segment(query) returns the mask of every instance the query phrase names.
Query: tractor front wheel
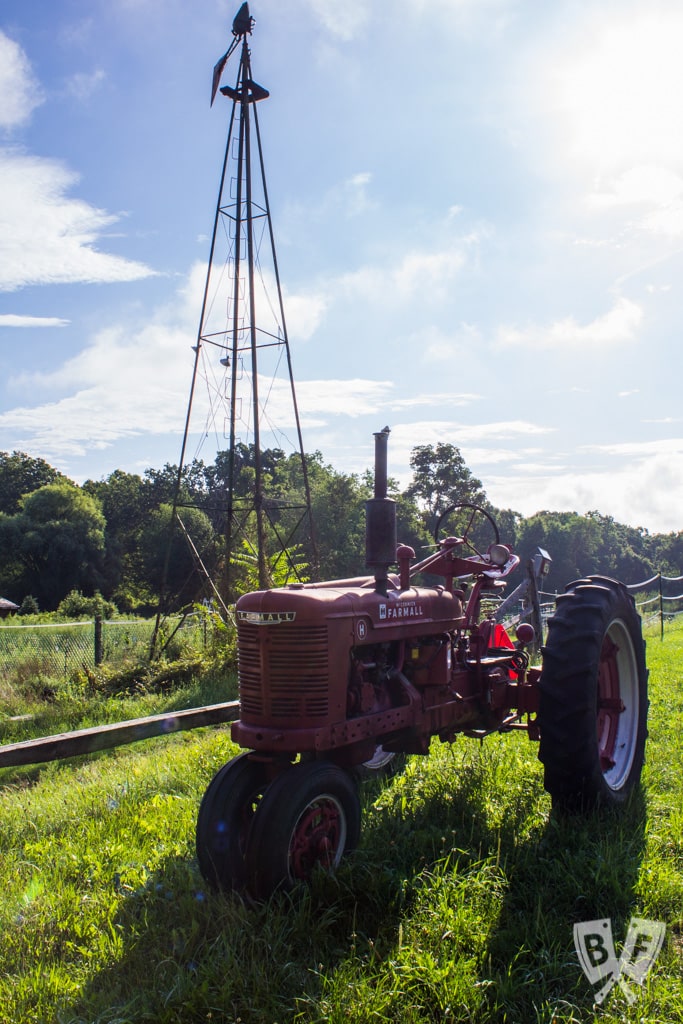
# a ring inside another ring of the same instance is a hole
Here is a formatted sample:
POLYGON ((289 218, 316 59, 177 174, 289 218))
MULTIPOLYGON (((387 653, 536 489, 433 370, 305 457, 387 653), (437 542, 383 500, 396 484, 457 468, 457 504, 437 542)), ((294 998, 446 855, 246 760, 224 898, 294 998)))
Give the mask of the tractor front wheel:
POLYGON ((196 849, 200 870, 205 880, 214 888, 225 890, 240 890, 246 883, 245 855, 248 836, 256 809, 268 783, 264 763, 250 760, 247 752, 232 759, 217 772, 206 790, 199 809, 196 830, 196 849))
POLYGON ((539 709, 540 740, 539 757, 544 765, 545 786, 555 806, 570 810, 622 804, 639 781, 643 764, 647 727, 647 673, 640 618, 626 586, 605 577, 591 577, 571 583, 557 601, 557 610, 548 624, 548 639, 543 651, 539 709))
POLYGON ((299 762, 278 776, 270 785, 259 806, 249 835, 246 854, 249 873, 249 889, 255 897, 265 899, 276 889, 289 890, 298 882, 308 882, 317 867, 332 873, 337 868, 344 854, 355 848, 359 839, 361 812, 357 788, 349 773, 329 762, 299 762))

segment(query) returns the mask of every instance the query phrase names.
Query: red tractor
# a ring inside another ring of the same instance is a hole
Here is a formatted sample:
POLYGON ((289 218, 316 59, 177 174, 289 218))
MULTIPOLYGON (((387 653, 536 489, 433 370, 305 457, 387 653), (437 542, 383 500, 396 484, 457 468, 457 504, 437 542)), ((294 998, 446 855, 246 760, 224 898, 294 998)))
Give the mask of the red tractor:
POLYGON ((381 768, 394 754, 428 754, 432 737, 451 742, 460 733, 480 738, 488 734, 521 729, 540 742, 539 755, 554 805, 571 809, 623 803, 640 778, 646 737, 647 673, 640 619, 625 585, 596 575, 569 584, 550 620, 540 668, 530 664, 537 633, 528 622, 517 627, 515 643, 491 615, 481 615, 487 598, 498 595, 520 560, 500 539, 494 519, 483 509, 472 505, 453 506, 440 517, 435 532, 436 551, 417 563, 413 549, 396 543, 396 504, 387 497, 387 430, 376 439, 374 497, 366 504, 366 564, 372 576, 289 586, 247 594, 236 603, 240 717, 232 726, 232 739, 246 750, 221 768, 208 786, 199 811, 196 834, 199 865, 207 882, 222 890, 247 890, 258 899, 307 879, 318 866, 332 871, 359 840, 361 812, 358 784, 360 767, 381 768), (412 585, 418 573, 425 584, 412 585))

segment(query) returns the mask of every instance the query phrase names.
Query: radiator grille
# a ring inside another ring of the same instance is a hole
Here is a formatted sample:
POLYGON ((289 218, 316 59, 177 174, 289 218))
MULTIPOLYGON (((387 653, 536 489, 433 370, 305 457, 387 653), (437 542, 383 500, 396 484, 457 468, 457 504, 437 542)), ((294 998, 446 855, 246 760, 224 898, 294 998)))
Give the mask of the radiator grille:
POLYGON ((287 722, 301 726, 312 719, 316 721, 327 718, 329 709, 329 666, 327 626, 311 627, 287 623, 263 627, 241 621, 238 625, 238 663, 241 715, 242 720, 256 724, 266 724, 271 720, 280 724, 287 722))

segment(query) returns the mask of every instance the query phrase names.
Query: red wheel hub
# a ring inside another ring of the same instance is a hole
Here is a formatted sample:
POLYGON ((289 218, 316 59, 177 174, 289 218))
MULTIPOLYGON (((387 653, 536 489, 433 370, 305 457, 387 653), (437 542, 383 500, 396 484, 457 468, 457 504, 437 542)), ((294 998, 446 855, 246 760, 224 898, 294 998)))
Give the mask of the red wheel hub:
POLYGON ((343 830, 342 813, 337 803, 329 797, 321 797, 307 807, 299 818, 290 841, 290 868, 293 878, 304 880, 309 878, 316 864, 328 869, 333 867, 342 840, 343 830))
POLYGON ((598 679, 597 734, 600 761, 603 774, 613 767, 615 763, 614 755, 619 726, 619 716, 625 709, 621 698, 619 672, 617 660, 618 647, 607 634, 604 639, 602 647, 598 679))

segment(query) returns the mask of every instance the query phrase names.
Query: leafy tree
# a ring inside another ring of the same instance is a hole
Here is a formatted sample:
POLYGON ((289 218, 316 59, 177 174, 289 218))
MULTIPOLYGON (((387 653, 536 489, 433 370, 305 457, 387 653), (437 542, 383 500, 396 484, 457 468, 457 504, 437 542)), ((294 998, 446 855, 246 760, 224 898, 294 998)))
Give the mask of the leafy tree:
POLYGON ((207 469, 201 460, 194 460, 183 467, 180 477, 180 487, 178 487, 178 466, 167 463, 161 470, 147 469, 144 475, 145 483, 151 506, 157 508, 163 503, 172 504, 178 490, 180 501, 199 505, 206 496, 207 492, 207 469))
POLYGON ((205 579, 199 571, 189 538, 197 552, 201 555, 203 563, 209 573, 215 574, 217 567, 217 553, 214 530, 207 515, 197 508, 182 508, 178 513, 185 530, 175 522, 172 530, 172 504, 164 503, 150 514, 147 521, 140 531, 138 541, 141 554, 141 566, 151 599, 159 596, 165 579, 166 593, 177 595, 181 603, 185 604, 200 599, 205 588, 205 579))
POLYGON ((524 519, 521 514, 510 509, 490 509, 499 529, 501 542, 509 545, 516 551, 518 543, 518 538, 524 519))
POLYGON ((311 483, 311 500, 313 517, 316 528, 320 579, 332 579, 358 575, 365 573, 365 501, 372 496, 372 492, 357 476, 337 473, 326 467, 321 467, 311 483))
POLYGON ((450 443, 439 442, 435 445, 421 445, 413 448, 410 460, 413 476, 412 481, 404 493, 406 497, 414 500, 423 511, 425 529, 431 534, 438 516, 451 505, 457 503, 471 503, 489 506, 480 481, 469 470, 459 449, 450 443))
POLYGON ((610 516, 604 515, 596 511, 588 511, 585 517, 597 525, 599 532, 599 544, 596 554, 601 567, 600 572, 627 583, 638 582, 653 574, 652 547, 649 543, 647 531, 618 523, 610 516))
POLYGON ((599 574, 618 579, 626 583, 637 582, 653 572, 647 545, 647 535, 642 531, 618 524, 610 517, 592 511, 583 516, 573 512, 550 512, 544 511, 521 522, 518 553, 524 562, 533 555, 538 546, 546 548, 553 561, 544 587, 561 591, 570 582, 586 575, 599 574))
POLYGON ((116 470, 104 480, 94 481, 88 480, 83 485, 83 490, 99 500, 106 522, 105 538, 106 548, 102 589, 105 597, 117 600, 121 597, 121 608, 131 610, 141 592, 146 595, 148 590, 145 582, 139 543, 140 533, 150 514, 155 509, 153 489, 148 480, 138 475, 116 470))
POLYGON ((104 517, 98 504, 94 499, 70 483, 52 483, 39 488, 22 499, 17 515, 0 517, 0 550, 12 552, 13 591, 20 596, 30 592, 45 610, 53 610, 69 591, 77 589, 91 595, 100 585, 104 556, 104 517))
POLYGON ((665 575, 673 577, 683 574, 683 531, 659 535, 649 538, 652 564, 665 575))
POLYGON ((106 479, 98 481, 85 481, 82 489, 99 501, 109 529, 118 536, 130 535, 139 528, 144 518, 154 506, 150 484, 138 475, 125 472, 121 470, 115 470, 106 479))
POLYGON ((0 452, 0 511, 12 516, 19 511, 21 498, 47 484, 59 482, 66 483, 69 479, 52 467, 44 459, 32 457, 18 450, 11 453, 0 452))

